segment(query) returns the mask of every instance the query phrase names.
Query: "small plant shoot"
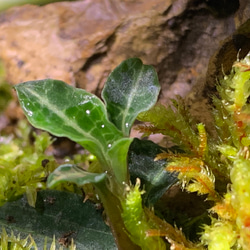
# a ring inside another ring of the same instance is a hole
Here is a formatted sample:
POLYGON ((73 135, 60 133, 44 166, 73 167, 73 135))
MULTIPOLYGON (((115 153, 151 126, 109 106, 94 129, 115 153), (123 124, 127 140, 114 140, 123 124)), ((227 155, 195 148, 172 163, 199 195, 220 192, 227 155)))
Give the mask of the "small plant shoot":
POLYGON ((93 191, 103 205, 111 231, 118 249, 166 250, 171 249, 224 250, 237 249, 250 250, 250 162, 249 158, 250 134, 250 106, 249 102, 250 88, 250 53, 244 59, 236 61, 229 76, 224 77, 217 86, 217 95, 212 98, 212 113, 214 120, 213 129, 207 129, 208 124, 204 124, 192 117, 183 99, 177 97, 168 108, 161 104, 156 104, 160 88, 155 70, 150 66, 143 64, 140 59, 134 58, 124 61, 110 74, 102 91, 102 99, 82 89, 75 88, 61 81, 49 79, 21 83, 15 87, 22 108, 29 122, 35 127, 46 131, 58 137, 67 137, 82 146, 95 156, 97 161, 86 170, 75 164, 64 164, 56 168, 47 178, 47 188, 54 188, 60 184, 70 182, 82 187, 91 186, 93 191), (185 217, 183 210, 176 214, 171 210, 166 212, 161 202, 165 201, 164 193, 175 184, 179 186, 183 193, 203 197, 204 211, 191 217, 185 217), (146 136, 158 133, 168 136, 176 147, 170 148, 163 148, 149 141, 130 138, 130 130, 136 118, 143 123, 135 127, 146 136))
POLYGON ((100 165, 99 172, 95 173, 87 172, 73 165, 64 165, 55 170, 49 177, 47 183, 48 187, 55 186, 63 181, 69 181, 81 185, 88 183, 92 183, 95 187, 98 195, 102 201, 118 246, 128 249, 132 245, 140 245, 143 239, 139 242, 132 242, 128 236, 134 234, 131 232, 127 235, 122 217, 122 208, 121 203, 125 202, 126 198, 125 191, 126 187, 130 185, 127 163, 127 155, 132 139, 128 137, 130 132, 131 127, 138 114, 149 109, 156 103, 160 89, 156 72, 151 66, 143 65, 140 59, 127 59, 111 73, 103 90, 102 94, 105 104, 96 96, 81 89, 76 89, 61 81, 48 79, 21 83, 15 87, 21 105, 29 121, 33 126, 47 131, 57 136, 64 136, 78 143, 88 150, 97 157, 100 165))

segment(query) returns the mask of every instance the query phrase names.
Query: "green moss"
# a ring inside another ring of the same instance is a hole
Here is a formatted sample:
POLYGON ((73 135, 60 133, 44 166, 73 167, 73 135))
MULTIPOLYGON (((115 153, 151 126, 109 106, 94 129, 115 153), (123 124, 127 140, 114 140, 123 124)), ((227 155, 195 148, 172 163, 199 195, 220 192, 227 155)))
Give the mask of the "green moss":
MULTIPOLYGON (((14 235, 13 231, 9 236, 4 228, 2 228, 0 243, 0 245, 1 249, 16 250, 32 250, 30 249, 38 250, 37 246, 34 240, 31 235, 27 236, 26 238, 22 238, 18 235, 19 236, 14 235)), ((63 250, 63 247, 56 248, 56 244, 55 237, 53 237, 53 241, 49 249, 52 250, 57 250, 55 249, 63 250)), ((75 243, 74 245, 73 239, 69 247, 67 248, 70 250, 75 250, 76 248, 75 243)), ((48 249, 47 246, 47 242, 45 237, 44 245, 43 249, 45 250, 48 249)))
POLYGON ((49 156, 44 153, 52 142, 50 135, 47 133, 43 132, 38 135, 31 132, 31 128, 26 121, 20 121, 16 130, 16 136, 12 135, 0 137, 0 203, 2 206, 5 202, 15 200, 25 193, 29 200, 30 206, 35 206, 36 198, 36 191, 40 189, 45 189, 45 180, 49 173, 55 169, 57 165, 53 156, 49 156), (45 159, 47 163, 45 167, 42 165, 45 159), (34 136, 34 141, 32 141, 30 136, 34 136))
POLYGON ((136 184, 132 189, 127 191, 126 199, 122 204, 123 211, 122 216, 125 226, 129 233, 129 236, 133 242, 134 242, 138 245, 143 249, 147 249, 164 250, 166 249, 166 245, 159 236, 153 237, 149 237, 146 232, 151 229, 148 218, 147 218, 142 205, 142 199, 141 194, 144 192, 139 190, 140 186, 139 178, 136 184))
POLYGON ((223 78, 217 87, 218 93, 218 97, 214 96, 213 99, 214 108, 212 112, 214 117, 214 128, 217 133, 211 134, 207 133, 205 129, 205 125, 200 124, 196 125, 190 115, 186 110, 185 104, 181 101, 177 103, 173 100, 173 105, 167 108, 159 105, 146 112, 140 114, 138 118, 142 121, 151 123, 147 126, 140 126, 141 131, 148 135, 152 133, 160 133, 170 136, 175 144, 179 146, 185 153, 173 153, 169 151, 163 153, 157 156, 157 160, 165 158, 169 160, 166 169, 172 172, 178 172, 179 181, 183 188, 190 192, 196 192, 199 194, 206 194, 208 198, 214 202, 214 206, 210 210, 213 224, 204 226, 204 230, 201 236, 201 243, 197 245, 205 246, 212 250, 227 249, 250 249, 250 198, 250 190, 249 186, 250 180, 250 162, 249 157, 250 135, 250 106, 249 102, 250 88, 250 53, 243 60, 235 62, 230 75, 223 78))

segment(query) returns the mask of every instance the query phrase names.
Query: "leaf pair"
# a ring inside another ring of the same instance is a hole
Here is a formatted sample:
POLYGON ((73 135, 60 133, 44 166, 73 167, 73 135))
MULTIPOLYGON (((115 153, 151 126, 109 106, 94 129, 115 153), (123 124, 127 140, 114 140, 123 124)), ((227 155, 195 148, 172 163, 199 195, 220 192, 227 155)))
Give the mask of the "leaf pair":
MULTIPOLYGON (((151 66, 143 65, 140 59, 133 58, 125 61, 118 66, 110 75, 103 90, 102 94, 105 104, 96 96, 83 90, 72 87, 61 81, 49 79, 26 82, 15 86, 20 103, 30 123, 35 127, 46 130, 51 133, 57 136, 64 136, 80 144, 96 156, 101 164, 104 171, 115 175, 119 182, 127 182, 127 152, 132 139, 128 138, 132 124, 140 112, 147 110, 155 104, 160 88, 155 70, 151 66)), ((86 172, 83 174, 86 179, 86 172)), ((93 181, 91 176, 90 182, 93 181)))

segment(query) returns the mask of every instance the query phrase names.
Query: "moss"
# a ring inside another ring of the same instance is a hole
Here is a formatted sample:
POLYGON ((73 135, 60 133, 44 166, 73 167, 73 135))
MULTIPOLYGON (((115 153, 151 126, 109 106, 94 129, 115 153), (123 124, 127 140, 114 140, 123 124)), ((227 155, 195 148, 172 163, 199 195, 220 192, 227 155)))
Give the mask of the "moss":
POLYGON ((209 134, 205 129, 205 124, 196 123, 187 110, 185 104, 182 100, 178 102, 174 101, 172 106, 167 107, 160 105, 154 107, 150 110, 139 115, 139 120, 150 123, 147 126, 143 125, 138 128, 147 135, 154 133, 160 133, 170 136, 175 144, 179 146, 184 153, 173 152, 169 150, 158 155, 157 160, 167 158, 169 162, 167 163, 166 170, 173 172, 178 172, 179 183, 186 191, 204 195, 214 202, 214 206, 210 208, 210 213, 212 220, 211 225, 205 225, 200 237, 201 241, 197 246, 205 246, 212 250, 221 249, 250 249, 250 190, 249 186, 250 180, 250 162, 249 157, 250 135, 250 106, 249 102, 250 88, 250 53, 243 60, 235 62, 230 75, 224 77, 217 86, 218 93, 218 97, 214 96, 213 101, 214 108, 212 112, 214 119, 214 127, 217 133, 209 134))

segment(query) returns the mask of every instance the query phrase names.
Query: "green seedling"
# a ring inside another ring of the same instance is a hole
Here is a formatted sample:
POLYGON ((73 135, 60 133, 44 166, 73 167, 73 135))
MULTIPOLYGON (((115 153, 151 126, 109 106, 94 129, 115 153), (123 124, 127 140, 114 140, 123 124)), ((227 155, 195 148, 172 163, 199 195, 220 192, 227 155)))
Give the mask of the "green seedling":
POLYGON ((151 66, 145 65, 138 59, 128 59, 116 68, 110 75, 102 92, 103 103, 98 97, 81 89, 74 88, 63 82, 49 79, 22 83, 15 87, 21 105, 29 121, 33 126, 47 131, 57 136, 65 136, 81 145, 97 157, 99 165, 93 170, 86 171, 75 165, 66 164, 59 167, 48 178, 47 185, 51 188, 62 182, 69 181, 81 186, 88 183, 93 183, 98 196, 102 202, 110 225, 117 244, 120 249, 135 249, 142 245, 147 245, 147 241, 156 243, 154 249, 165 249, 165 245, 159 237, 147 237, 145 231, 147 223, 143 215, 143 209, 136 217, 137 221, 131 221, 139 224, 143 223, 144 231, 139 231, 140 236, 133 234, 137 229, 131 229, 124 221, 127 217, 126 212, 131 203, 127 202, 127 197, 130 192, 130 181, 127 164, 127 156, 130 145, 133 139, 129 138, 131 127, 138 114, 149 109, 156 103, 160 88, 156 72, 151 66))

